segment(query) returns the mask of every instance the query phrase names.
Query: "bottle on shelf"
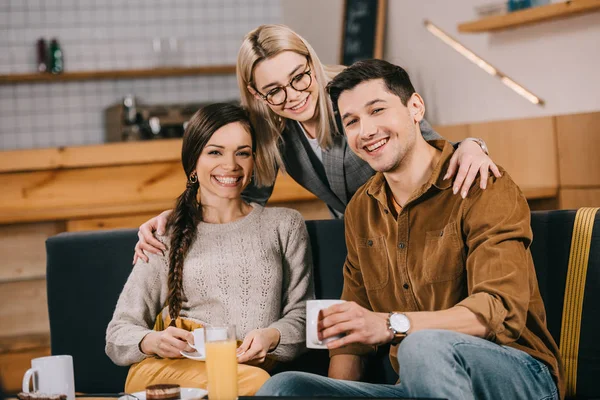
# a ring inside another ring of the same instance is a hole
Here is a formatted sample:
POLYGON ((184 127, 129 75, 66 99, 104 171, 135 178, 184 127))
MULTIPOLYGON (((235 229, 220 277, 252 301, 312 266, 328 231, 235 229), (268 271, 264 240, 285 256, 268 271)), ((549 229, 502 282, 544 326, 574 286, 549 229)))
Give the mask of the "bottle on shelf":
POLYGON ((41 38, 37 41, 36 47, 37 67, 38 72, 43 73, 48 71, 48 64, 47 66, 48 58, 48 54, 47 47, 45 39, 41 38))
POLYGON ((58 74, 64 72, 64 55, 60 46, 57 39, 53 38, 50 43, 49 60, 50 58, 50 72, 54 74, 58 74))
POLYGON ((509 12, 530 8, 532 5, 532 0, 509 0, 508 3, 508 8, 509 12))

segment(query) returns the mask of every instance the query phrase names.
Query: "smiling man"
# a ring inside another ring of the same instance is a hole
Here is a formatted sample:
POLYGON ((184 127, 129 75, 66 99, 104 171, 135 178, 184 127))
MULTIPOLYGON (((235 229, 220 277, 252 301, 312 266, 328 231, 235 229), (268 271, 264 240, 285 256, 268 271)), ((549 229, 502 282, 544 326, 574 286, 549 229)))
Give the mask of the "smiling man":
POLYGON ((338 75, 328 86, 333 103, 341 117, 349 147, 377 172, 353 197, 344 215, 348 253, 344 268, 344 286, 342 298, 349 301, 323 310, 319 325, 319 336, 325 338, 343 333, 343 337, 328 344, 331 356, 329 378, 293 372, 276 375, 263 386, 258 395, 385 397, 431 397, 455 399, 496 398, 553 399, 563 395, 562 374, 557 347, 546 327, 544 306, 539 291, 529 246, 531 242, 530 211, 522 193, 505 171, 500 178, 489 178, 486 191, 475 183, 466 199, 453 195, 451 183, 444 179, 454 149, 445 141, 424 141, 418 127, 426 109, 422 98, 415 91, 405 70, 382 60, 367 60, 355 64, 338 75), (396 385, 378 385, 361 382, 366 356, 378 346, 392 342, 390 357, 401 381, 396 385))

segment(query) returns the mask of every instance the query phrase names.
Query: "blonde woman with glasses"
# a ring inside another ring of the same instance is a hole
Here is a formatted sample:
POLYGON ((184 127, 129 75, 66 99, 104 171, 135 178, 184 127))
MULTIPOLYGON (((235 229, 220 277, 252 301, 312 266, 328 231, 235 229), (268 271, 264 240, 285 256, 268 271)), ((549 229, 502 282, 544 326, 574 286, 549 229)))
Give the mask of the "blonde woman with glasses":
MULTIPOLYGON (((257 134, 266 145, 267 159, 271 169, 268 179, 272 184, 259 189, 256 185, 250 184, 243 194, 245 199, 264 205, 270 197, 278 171, 283 170, 301 185, 326 203, 333 217, 341 219, 348 203, 358 188, 364 184, 375 172, 349 149, 339 118, 335 114, 325 88, 327 84, 335 75, 343 70, 343 66, 324 66, 309 43, 288 27, 283 25, 262 25, 247 34, 238 53, 237 66, 237 76, 242 105, 249 111, 251 120, 257 134)), ((484 189, 490 169, 498 178, 501 172, 488 156, 485 144, 479 139, 461 141, 451 163, 446 179, 455 175, 453 191, 465 197, 477 174, 481 174, 481 184, 484 189)), ((141 240, 136 244, 134 262, 137 258, 148 259, 144 251, 157 254, 165 250, 165 246, 154 237, 154 232, 164 233, 169 210, 141 225, 138 235, 141 240)), ((419 126, 425 140, 441 139, 427 121, 423 120, 419 126)), ((377 143, 370 151, 375 151, 387 143, 377 143)))

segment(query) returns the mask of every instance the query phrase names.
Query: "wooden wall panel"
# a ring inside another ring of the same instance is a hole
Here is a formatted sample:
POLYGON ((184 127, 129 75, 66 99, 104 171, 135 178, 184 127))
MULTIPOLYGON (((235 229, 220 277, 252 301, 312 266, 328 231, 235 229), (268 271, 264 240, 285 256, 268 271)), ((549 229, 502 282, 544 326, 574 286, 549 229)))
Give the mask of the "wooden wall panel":
POLYGON ((469 125, 465 124, 461 125, 441 126, 433 126, 434 130, 447 140, 452 142, 456 142, 460 141, 465 138, 470 136, 469 133, 469 125))
POLYGON ((0 380, 2 380, 4 390, 8 392, 20 392, 21 388, 22 378, 26 370, 31 367, 30 359, 50 355, 50 337, 48 333, 41 335, 24 335, 16 337, 4 337, 0 336, 0 380))
POLYGON ((600 188, 595 188, 593 189, 561 189, 559 194, 560 208, 563 209, 576 209, 582 207, 600 207, 600 188))
POLYGON ((46 264, 45 241, 48 237, 52 236, 64 230, 64 223, 59 223, 49 222, 47 223, 19 224, 15 225, 0 225, 0 260, 2 260, 0 267, 0 283, 8 281, 37 278, 44 279, 46 274, 46 264))
POLYGON ((2 379, 5 391, 9 393, 16 393, 21 392, 23 375, 31 366, 31 359, 51 355, 50 348, 51 347, 48 346, 16 352, 12 352, 4 354, 0 354, 0 379, 2 379))
POLYGON ((536 193, 535 197, 552 197, 556 195, 559 186, 558 171, 558 162, 553 117, 544 117, 541 118, 501 121, 473 124, 469 125, 469 132, 471 137, 479 137, 485 140, 490 150, 490 154, 494 161, 505 169, 525 193, 536 193))
POLYGON ((559 159, 561 186, 600 186, 600 112, 591 113, 556 116, 557 132, 557 140, 559 151, 559 159))
POLYGON ((467 137, 479 137, 486 141, 492 159, 506 170, 528 198, 547 198, 556 196, 558 191, 558 166, 553 117, 500 121, 482 123, 447 126, 435 126, 434 129, 448 140, 455 142, 461 141, 467 137))
POLYGON ((28 334, 43 334, 49 332, 49 323, 47 305, 46 279, 43 279, 26 281, 2 283, 0 285, 0 320, 5 322, 0 326, 0 336, 14 336, 28 334))

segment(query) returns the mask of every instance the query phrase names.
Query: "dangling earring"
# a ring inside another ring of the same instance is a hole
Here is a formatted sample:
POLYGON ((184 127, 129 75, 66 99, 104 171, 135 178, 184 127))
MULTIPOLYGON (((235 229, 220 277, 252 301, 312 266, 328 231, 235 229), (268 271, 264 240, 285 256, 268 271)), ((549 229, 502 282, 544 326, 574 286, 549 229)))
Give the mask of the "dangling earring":
POLYGON ((189 188, 193 187, 198 181, 197 173, 195 172, 194 172, 189 176, 186 187, 187 186, 189 188))

